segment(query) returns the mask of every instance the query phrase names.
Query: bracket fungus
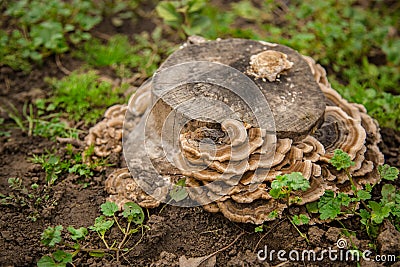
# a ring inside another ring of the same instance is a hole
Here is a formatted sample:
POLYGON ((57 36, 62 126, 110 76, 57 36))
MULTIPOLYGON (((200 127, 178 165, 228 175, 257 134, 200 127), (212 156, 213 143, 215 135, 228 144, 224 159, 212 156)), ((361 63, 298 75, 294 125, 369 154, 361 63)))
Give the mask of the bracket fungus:
POLYGON ((250 57, 250 65, 248 69, 247 73, 257 78, 261 78, 264 82, 266 78, 270 82, 276 81, 279 77, 293 66, 293 62, 292 62, 287 59, 287 55, 281 52, 273 50, 267 50, 255 55, 250 57))
POLYGON ((210 212, 220 212, 232 221, 259 224, 279 217, 288 206, 297 206, 304 211, 304 204, 316 201, 327 191, 351 193, 349 179, 344 170, 337 171, 329 162, 337 148, 349 154, 355 164, 349 170, 357 187, 361 188, 367 183, 374 183, 379 180, 377 166, 383 164, 384 158, 378 147, 381 140, 378 123, 369 116, 363 106, 346 101, 329 84, 325 70, 310 57, 304 56, 285 46, 250 40, 228 39, 213 41, 189 42, 171 55, 160 67, 150 82, 143 85, 130 100, 129 105, 112 107, 106 112, 105 119, 91 129, 86 140, 88 145, 94 144, 96 156, 107 156, 111 151, 119 153, 121 146, 123 113, 127 110, 124 128, 124 154, 129 170, 118 170, 106 180, 106 189, 111 195, 109 199, 121 205, 127 201, 135 201, 143 207, 154 207, 168 198, 168 192, 173 188, 167 184, 182 179, 186 179, 186 187, 190 200, 210 212), (272 198, 269 193, 276 176, 299 171, 310 184, 307 190, 293 192, 293 197, 298 197, 300 201, 292 203, 272 198), (233 85, 233 90, 226 89, 233 85))
POLYGON ((106 157, 113 153, 120 153, 122 150, 122 132, 125 114, 127 107, 126 105, 115 105, 106 110, 104 115, 104 119, 94 126, 89 129, 89 134, 85 138, 85 143, 87 147, 94 146, 94 155, 98 157, 106 157))

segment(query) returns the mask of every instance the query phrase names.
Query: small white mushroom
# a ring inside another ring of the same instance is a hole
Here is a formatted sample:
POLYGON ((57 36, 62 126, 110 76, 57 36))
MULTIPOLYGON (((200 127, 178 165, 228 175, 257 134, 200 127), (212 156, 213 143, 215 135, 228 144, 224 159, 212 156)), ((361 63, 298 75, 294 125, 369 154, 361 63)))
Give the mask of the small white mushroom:
POLYGON ((293 62, 292 62, 287 59, 287 55, 281 52, 273 50, 267 50, 258 54, 251 56, 250 61, 250 66, 247 73, 257 78, 266 79, 270 82, 276 81, 280 76, 282 74, 293 66, 293 62))

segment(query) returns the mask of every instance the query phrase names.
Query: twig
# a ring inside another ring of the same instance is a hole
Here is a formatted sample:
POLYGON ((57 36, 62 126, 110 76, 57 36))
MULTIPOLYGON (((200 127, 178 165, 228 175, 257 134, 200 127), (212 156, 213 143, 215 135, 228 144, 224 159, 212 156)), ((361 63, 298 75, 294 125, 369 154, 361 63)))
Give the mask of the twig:
POLYGON ((288 217, 287 217, 290 222, 295 229, 296 229, 300 236, 304 238, 309 245, 309 239, 308 241, 307 235, 300 231, 300 230, 292 220, 288 217))
POLYGON ((229 248, 230 247, 239 240, 239 238, 245 234, 245 232, 243 232, 237 236, 234 241, 233 241, 228 245, 208 255, 203 258, 199 263, 200 264, 207 260, 213 256, 229 248))
POLYGON ((285 261, 285 262, 280 263, 272 267, 278 267, 283 266, 289 263, 289 261, 285 261))
POLYGON ((74 138, 70 138, 56 137, 56 140, 62 144, 66 144, 65 143, 74 145, 76 147, 81 147, 85 144, 82 141, 74 138))
POLYGON ((56 64, 59 69, 66 75, 70 75, 71 73, 71 71, 64 67, 61 62, 60 57, 60 55, 58 54, 56 54, 55 59, 56 64))
POLYGON ((111 36, 107 34, 96 31, 93 31, 92 34, 98 37, 107 41, 111 38, 111 36))
POLYGON ((253 254, 255 252, 258 246, 265 237, 280 224, 286 220, 286 218, 284 219, 280 221, 279 221, 273 225, 271 229, 267 230, 269 231, 265 233, 257 243, 253 250, 253 254))

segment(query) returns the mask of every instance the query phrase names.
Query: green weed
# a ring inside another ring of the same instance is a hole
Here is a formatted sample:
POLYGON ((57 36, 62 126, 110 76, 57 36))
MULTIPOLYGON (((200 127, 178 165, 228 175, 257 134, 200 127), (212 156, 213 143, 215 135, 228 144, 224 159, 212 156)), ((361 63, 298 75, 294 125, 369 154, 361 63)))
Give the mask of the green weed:
POLYGON ((117 217, 118 207, 115 203, 109 202, 104 202, 101 206, 102 215, 96 218, 94 224, 88 227, 92 232, 95 232, 104 244, 105 248, 91 248, 83 247, 80 241, 85 240, 90 234, 87 228, 81 227, 77 229, 71 226, 67 227, 69 233, 69 237, 73 242, 67 241, 62 235, 63 226, 59 225, 55 227, 49 227, 42 233, 41 238, 42 244, 50 248, 54 247, 58 244, 67 248, 66 251, 58 249, 50 255, 43 256, 37 263, 38 267, 51 266, 66 266, 67 263, 72 263, 74 257, 81 252, 85 252, 94 257, 102 257, 111 253, 115 254, 117 263, 120 263, 120 257, 125 257, 125 255, 135 248, 136 245, 140 243, 144 235, 144 230, 149 228, 144 223, 145 216, 142 208, 135 203, 129 202, 125 204, 121 215, 123 219, 117 217), (110 240, 105 234, 111 230, 116 224, 123 236, 121 240, 110 240), (139 232, 141 230, 141 236, 137 242, 131 247, 126 246, 132 235, 139 232))
POLYGON ((17 177, 18 178, 9 178, 8 181, 9 187, 12 191, 6 195, 0 193, 0 205, 13 206, 17 208, 27 208, 29 213, 28 218, 33 221, 36 221, 39 216, 39 209, 43 206, 47 205, 52 203, 48 203, 49 197, 46 190, 43 190, 37 183, 33 183, 27 188, 24 184, 22 179, 17 177))
POLYGON ((76 57, 83 59, 91 65, 96 67, 111 66, 120 77, 131 77, 133 72, 134 71, 138 71, 142 77, 149 77, 157 70, 162 60, 176 49, 176 46, 162 37, 162 30, 160 27, 156 27, 154 31, 150 34, 146 32, 134 35, 134 41, 131 45, 127 36, 120 35, 116 35, 110 38, 106 44, 102 44, 99 40, 94 39, 84 44, 82 50, 75 53, 76 57))
POLYGON ((68 2, 57 0, 23 0, 19 1, 10 1, 2 15, 9 17, 11 26, 15 29, 10 32, 0 31, 0 65, 8 65, 15 69, 30 70, 31 67, 30 62, 41 62, 42 59, 52 54, 64 53, 70 49, 70 44, 77 44, 85 40, 89 40, 91 36, 88 31, 101 21, 101 10, 96 7, 93 1, 83 0, 75 0, 68 2))
POLYGON ((69 119, 78 122, 82 120, 87 124, 92 123, 101 118, 106 108, 116 103, 122 102, 124 98, 120 97, 121 88, 115 88, 108 82, 99 80, 99 77, 93 70, 86 73, 82 73, 74 72, 70 75, 65 77, 61 80, 53 79, 48 80, 54 89, 54 94, 49 101, 53 104, 55 108, 64 112, 69 119))
POLYGON ((49 153, 48 154, 44 154, 39 156, 34 154, 32 159, 31 160, 32 162, 36 164, 40 164, 42 168, 45 172, 46 174, 46 178, 45 178, 48 185, 49 186, 53 185, 59 177, 63 171, 69 170, 68 169, 70 165, 71 164, 67 161, 62 161, 60 157, 49 153))
POLYGON ((281 175, 276 176, 275 180, 271 184, 271 189, 269 193, 273 198, 277 199, 282 198, 286 199, 287 204, 296 203, 302 201, 298 197, 294 197, 290 198, 292 192, 297 190, 301 190, 306 191, 310 186, 309 181, 303 177, 303 175, 299 172, 294 172, 289 174, 281 175))
POLYGON ((6 111, 9 117, 14 121, 15 125, 5 124, 4 119, 0 121, 5 127, 6 130, 17 126, 22 131, 28 134, 28 136, 39 136, 47 138, 54 141, 56 137, 71 138, 78 138, 78 130, 74 128, 69 127, 66 122, 61 121, 61 114, 57 113, 53 113, 48 115, 44 114, 54 110, 54 108, 51 104, 46 107, 45 101, 38 99, 34 105, 32 104, 25 103, 21 114, 11 102, 6 106, 0 108, 6 111))
MULTIPOLYGON (((50 152, 40 155, 34 154, 30 161, 36 164, 40 164, 42 168, 46 174, 46 182, 49 187, 55 183, 60 177, 68 173, 72 173, 77 175, 82 178, 88 178, 94 176, 94 171, 100 167, 105 166, 109 166, 106 161, 107 160, 102 159, 86 164, 83 158, 82 153, 70 153, 69 157, 64 157, 64 159, 60 156, 54 154, 50 152)), ((83 153, 90 153, 89 149, 83 153)), ((67 149, 68 152, 68 146, 67 149)))
MULTIPOLYGON (((371 237, 376 238, 378 231, 379 225, 386 219, 392 222, 399 231, 400 213, 400 192, 391 184, 383 184, 381 191, 381 197, 379 202, 372 199, 371 191, 376 184, 372 185, 369 184, 365 185, 365 189, 357 189, 351 176, 347 169, 353 165, 349 155, 340 150, 336 150, 330 162, 335 167, 339 170, 344 170, 348 176, 352 185, 353 197, 343 193, 335 194, 332 190, 327 190, 318 202, 307 204, 308 211, 312 213, 319 212, 321 220, 336 219, 339 215, 348 214, 353 214, 361 217, 361 222, 365 227, 367 232, 371 237), (357 203, 359 203, 364 207, 358 211, 356 211, 357 203)), ((383 180, 393 181, 398 178, 399 172, 397 168, 385 164, 377 167, 382 181, 383 180)))

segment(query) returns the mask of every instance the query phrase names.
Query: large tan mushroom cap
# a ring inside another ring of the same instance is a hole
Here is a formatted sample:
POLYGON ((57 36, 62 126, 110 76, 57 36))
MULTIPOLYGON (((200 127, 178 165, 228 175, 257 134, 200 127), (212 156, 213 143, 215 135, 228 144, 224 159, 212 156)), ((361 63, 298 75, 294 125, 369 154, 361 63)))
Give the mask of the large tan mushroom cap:
MULTIPOLYGON (((194 132, 185 133, 181 135, 180 140, 181 146, 184 151, 193 155, 197 158, 214 161, 215 160, 222 162, 228 160, 237 161, 245 159, 264 143, 263 138, 266 134, 259 128, 250 128, 247 133, 243 125, 244 128, 236 127, 236 132, 233 137, 239 138, 231 141, 232 143, 224 143, 220 144, 216 143, 209 143, 206 141, 210 140, 210 133, 214 133, 218 138, 217 142, 223 142, 222 137, 226 136, 221 131, 219 134, 217 129, 212 129, 204 127, 198 129, 194 132), (238 145, 234 147, 233 143, 238 145), (249 142, 243 142, 247 140, 249 142)), ((227 129, 232 129, 232 127, 227 129)))
POLYGON ((253 202, 244 204, 235 202, 235 201, 229 199, 222 202, 217 202, 220 212, 226 217, 232 221, 243 223, 261 224, 266 221, 271 221, 277 218, 271 215, 272 212, 277 212, 278 216, 282 213, 286 206, 273 199, 267 200, 262 200, 262 199, 254 201, 253 202))
POLYGON ((365 129, 361 125, 360 121, 355 120, 340 108, 335 106, 327 106, 325 113, 325 120, 322 126, 314 132, 314 137, 323 144, 326 152, 324 156, 321 160, 328 161, 333 156, 334 150, 341 149, 348 154, 352 160, 356 157, 357 152, 362 148, 365 142, 366 136, 365 129))

